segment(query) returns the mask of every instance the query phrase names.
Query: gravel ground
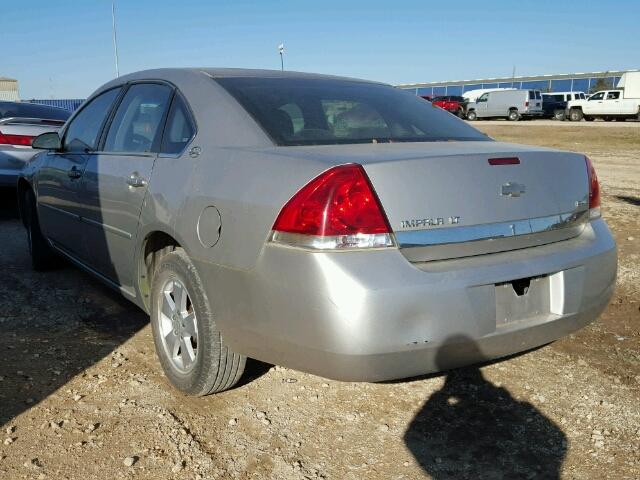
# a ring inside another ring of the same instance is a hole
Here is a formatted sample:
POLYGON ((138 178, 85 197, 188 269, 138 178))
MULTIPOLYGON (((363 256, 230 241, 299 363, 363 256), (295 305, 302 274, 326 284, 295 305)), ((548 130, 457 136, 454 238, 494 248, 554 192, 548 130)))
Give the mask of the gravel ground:
POLYGON ((564 128, 533 122, 476 122, 477 126, 496 138, 583 151, 592 156, 603 185, 604 212, 620 246, 620 273, 616 295, 601 319, 582 331, 542 348, 491 364, 411 380, 378 384, 336 382, 276 366, 252 362, 239 387, 218 395, 195 399, 184 397, 167 385, 155 356, 148 320, 143 313, 80 271, 69 266, 53 272, 35 274, 29 267, 24 230, 19 225, 10 193, 0 198, 0 266, 3 272, 0 294, 0 479, 152 479, 266 478, 279 479, 334 479, 501 478, 640 479, 640 235, 640 135, 635 128, 610 124, 570 125, 564 128))

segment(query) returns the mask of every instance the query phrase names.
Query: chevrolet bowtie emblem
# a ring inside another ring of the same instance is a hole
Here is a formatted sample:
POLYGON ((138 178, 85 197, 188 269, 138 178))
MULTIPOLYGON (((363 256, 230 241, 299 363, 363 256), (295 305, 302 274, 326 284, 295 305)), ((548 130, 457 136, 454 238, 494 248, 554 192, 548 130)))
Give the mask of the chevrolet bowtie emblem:
POLYGON ((501 186, 501 195, 511 197, 519 197, 524 194, 526 190, 525 185, 512 182, 507 182, 501 186))

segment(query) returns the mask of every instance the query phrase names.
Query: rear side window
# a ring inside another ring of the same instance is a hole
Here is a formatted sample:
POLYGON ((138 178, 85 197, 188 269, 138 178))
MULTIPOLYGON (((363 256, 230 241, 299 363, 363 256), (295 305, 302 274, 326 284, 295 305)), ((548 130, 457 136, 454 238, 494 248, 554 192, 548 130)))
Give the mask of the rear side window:
POLYGON ((5 118, 17 117, 18 118, 31 118, 66 121, 71 116, 71 112, 63 109, 28 103, 0 102, 0 119, 5 118))
POLYGON ((95 150, 100 133, 113 104, 122 89, 119 87, 100 94, 89 102, 73 119, 66 130, 64 138, 63 147, 64 151, 73 152, 83 152, 95 150))
POLYGON ((189 111, 180 95, 176 95, 172 103, 171 109, 168 116, 166 125, 163 136, 161 148, 161 153, 176 154, 181 153, 195 134, 195 127, 189 111))
POLYGON ((613 92, 608 92, 607 97, 607 99, 619 99, 620 95, 620 92, 616 91, 611 91, 613 92))
POLYGON ((103 150, 111 152, 146 152, 157 151, 161 129, 173 92, 171 87, 158 84, 134 84, 128 90, 117 110, 110 127, 103 150))

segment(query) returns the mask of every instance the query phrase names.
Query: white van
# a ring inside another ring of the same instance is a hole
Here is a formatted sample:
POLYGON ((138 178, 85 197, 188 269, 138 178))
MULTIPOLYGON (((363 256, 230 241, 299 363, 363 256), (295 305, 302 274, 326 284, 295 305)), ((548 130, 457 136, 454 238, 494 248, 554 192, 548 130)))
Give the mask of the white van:
POLYGON ((542 96, 540 90, 506 90, 483 93, 475 102, 467 104, 467 119, 472 121, 481 118, 505 118, 511 121, 516 121, 522 118, 526 118, 541 117, 543 113, 542 106, 542 96))

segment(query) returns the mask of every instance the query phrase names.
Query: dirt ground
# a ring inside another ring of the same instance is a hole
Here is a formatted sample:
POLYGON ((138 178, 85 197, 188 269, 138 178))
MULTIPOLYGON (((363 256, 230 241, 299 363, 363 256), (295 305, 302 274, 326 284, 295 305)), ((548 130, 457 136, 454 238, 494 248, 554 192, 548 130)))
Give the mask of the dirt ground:
POLYGON ((476 126, 496 139, 555 147, 587 153, 594 161, 603 189, 603 210, 619 245, 620 265, 616 295, 602 317, 589 327, 538 350, 480 367, 472 367, 429 377, 381 384, 337 382, 253 361, 240 385, 231 391, 203 398, 186 398, 167 385, 154 352, 149 323, 144 314, 85 274, 70 266, 48 273, 33 273, 29 267, 25 234, 16 218, 15 205, 9 192, 0 199, 0 415, 0 479, 207 479, 211 478, 268 479, 459 479, 521 479, 554 478, 581 479, 639 479, 640 471, 640 124, 584 124, 476 122, 476 126))

